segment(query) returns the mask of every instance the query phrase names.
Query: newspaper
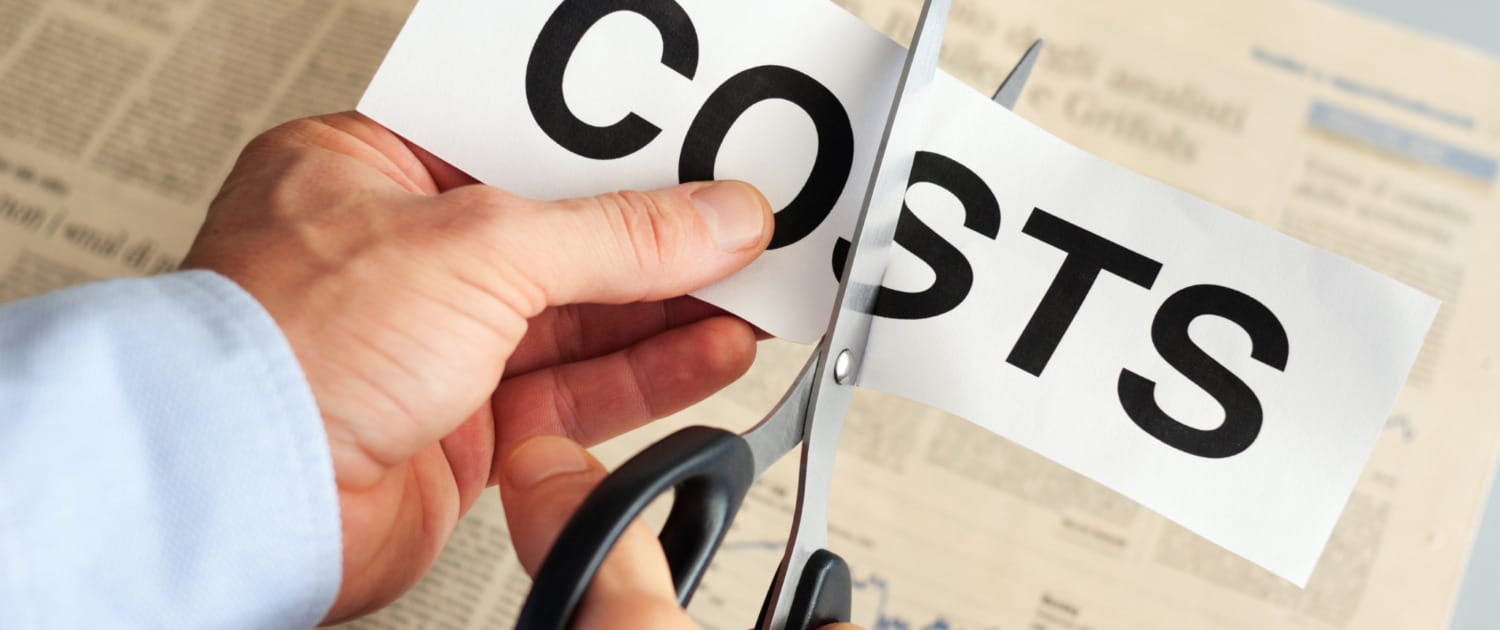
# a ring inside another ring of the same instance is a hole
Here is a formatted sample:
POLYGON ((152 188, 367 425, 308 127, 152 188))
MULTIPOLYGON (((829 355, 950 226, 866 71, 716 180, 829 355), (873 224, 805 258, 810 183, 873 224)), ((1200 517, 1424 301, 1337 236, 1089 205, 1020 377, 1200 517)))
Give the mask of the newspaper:
MULTIPOLYGON (((907 401, 863 392, 854 402, 833 487, 831 546, 850 561, 855 577, 855 621, 871 628, 1406 628, 1443 626, 1455 596, 1500 441, 1492 358, 1499 345, 1496 234, 1496 154, 1500 152, 1500 63, 1471 51, 1315 3, 1293 1, 1155 0, 1143 3, 969 1, 956 5, 943 67, 980 90, 992 89, 1034 36, 1049 42, 1017 112, 1079 146, 1413 285, 1445 301, 1433 334, 1307 589, 1301 591, 1089 481, 964 421, 907 401)), ((290 117, 352 108, 410 8, 410 0, 172 0, 0 0, 0 301, 95 279, 169 271, 183 254, 237 148, 256 133, 290 117)), ((499 503, 490 495, 463 520, 431 574, 398 603, 348 628, 508 628, 529 584, 510 550, 499 503)), ((795 458, 790 458, 755 488, 689 611, 708 629, 749 626, 779 558, 795 492, 795 458)), ((741 430, 757 420, 784 390, 810 348, 767 341, 751 374, 707 403, 596 449, 614 463, 679 426, 704 422, 741 430)), ((897 39, 908 37, 920 0, 850 0, 845 7, 897 39)))
POLYGON ((230 1, 0 0, 0 302, 90 280, 173 270, 186 251, 208 204, 241 148, 253 136, 279 122, 307 115, 352 108, 410 9, 411 0, 236 0, 230 1))

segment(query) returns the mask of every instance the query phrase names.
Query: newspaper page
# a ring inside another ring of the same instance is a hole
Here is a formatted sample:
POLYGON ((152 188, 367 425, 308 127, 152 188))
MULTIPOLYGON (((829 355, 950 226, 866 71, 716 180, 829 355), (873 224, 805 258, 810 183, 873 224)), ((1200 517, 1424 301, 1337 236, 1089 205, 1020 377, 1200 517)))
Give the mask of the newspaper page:
POLYGON ((254 135, 286 119, 352 108, 410 10, 413 0, 0 0, 0 301, 8 301, 90 280, 171 271, 184 255, 212 197, 243 145, 254 135))
MULTIPOLYGON (((956 5, 943 66, 979 90, 991 90, 1033 37, 1047 37, 1047 48, 1017 111, 1076 145, 1414 285, 1445 300, 1436 328, 1307 589, 1302 591, 1065 469, 958 419, 903 400, 864 392, 854 400, 834 483, 831 544, 855 570, 855 621, 873 629, 1394 628, 1441 627, 1455 595, 1500 439, 1491 364, 1497 347, 1494 233, 1496 156, 1500 149, 1500 63, 1479 54, 1319 4, 1293 1, 1155 0, 1141 3, 968 1, 956 5)), ((0 302, 106 277, 173 270, 240 147, 259 131, 296 116, 352 108, 404 19, 413 0, 0 0, 0 302)), ((371 629, 508 628, 530 584, 512 554, 498 501, 490 497, 464 519, 431 574, 396 605, 346 627, 371 629)), ((689 611, 708 629, 744 628, 753 621, 784 545, 796 483, 796 458, 788 458, 755 487, 689 611)), ((743 430, 774 405, 810 348, 767 341, 749 377, 697 408, 597 448, 613 464, 679 426, 702 423, 743 430)), ((845 7, 900 41, 909 36, 920 0, 845 0, 845 7)))

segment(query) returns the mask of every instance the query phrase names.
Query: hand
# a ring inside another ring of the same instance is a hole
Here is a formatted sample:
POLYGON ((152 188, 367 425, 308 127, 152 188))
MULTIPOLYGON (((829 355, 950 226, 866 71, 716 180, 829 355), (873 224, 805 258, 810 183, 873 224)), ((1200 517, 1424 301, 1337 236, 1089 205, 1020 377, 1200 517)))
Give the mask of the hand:
MULTIPOLYGON (((341 620, 381 607, 406 590, 430 567, 460 516, 498 476, 495 458, 533 434, 560 434, 591 444, 690 405, 739 377, 753 361, 755 334, 750 325, 682 295, 742 268, 762 251, 771 237, 772 215, 765 199, 747 185, 734 182, 687 184, 651 193, 619 193, 551 203, 532 201, 481 185, 357 113, 293 122, 261 135, 246 148, 215 202, 183 266, 211 269, 231 279, 259 300, 285 333, 307 377, 325 422, 339 493, 343 532, 343 584, 326 620, 341 620)), ((527 516, 511 513, 519 530, 530 531, 527 516)))
MULTIPOLYGON (((519 561, 533 576, 568 519, 595 485, 608 473, 585 449, 566 437, 542 435, 527 439, 504 457, 500 484, 501 494, 519 561)), ((662 549, 653 534, 637 521, 626 530, 597 573, 574 622, 576 630, 693 629, 697 627, 677 603, 671 575, 662 549)), ((832 624, 820 630, 860 630, 851 624, 832 624)))

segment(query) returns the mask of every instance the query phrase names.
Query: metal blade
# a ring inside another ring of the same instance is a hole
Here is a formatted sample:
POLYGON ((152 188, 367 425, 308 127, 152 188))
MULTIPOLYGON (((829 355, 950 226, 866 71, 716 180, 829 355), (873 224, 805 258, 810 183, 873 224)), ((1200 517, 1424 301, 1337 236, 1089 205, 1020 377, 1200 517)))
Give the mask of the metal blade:
POLYGON ((847 257, 834 311, 824 341, 831 351, 826 358, 830 365, 820 365, 820 376, 830 370, 832 361, 847 349, 851 383, 856 380, 873 316, 873 308, 884 275, 915 156, 914 132, 921 129, 923 121, 902 118, 903 107, 923 96, 935 78, 950 0, 927 0, 912 42, 876 157, 864 202, 847 257))
POLYGON ((1037 39, 1031 45, 1000 85, 991 100, 1012 111, 1018 102, 1044 43, 1044 39, 1037 39))
POLYGON ((810 402, 813 379, 819 357, 815 353, 799 372, 793 384, 774 408, 761 422, 741 434, 751 448, 754 464, 754 475, 757 479, 773 464, 803 440, 808 406, 810 402))
POLYGON ((800 483, 791 537, 759 628, 784 628, 798 582, 811 554, 827 546, 827 503, 834 458, 873 319, 875 301, 886 267, 915 156, 917 135, 925 121, 902 116, 904 106, 920 108, 936 75, 941 47, 951 0, 926 0, 890 110, 859 219, 845 265, 830 324, 817 354, 818 361, 805 430, 800 483))

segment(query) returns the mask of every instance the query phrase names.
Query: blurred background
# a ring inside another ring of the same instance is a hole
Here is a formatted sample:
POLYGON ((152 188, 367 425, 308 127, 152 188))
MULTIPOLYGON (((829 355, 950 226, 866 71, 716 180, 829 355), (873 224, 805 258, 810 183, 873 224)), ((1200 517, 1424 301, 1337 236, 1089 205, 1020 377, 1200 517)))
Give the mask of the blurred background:
MULTIPOLYGON (((835 479, 833 547, 851 561, 856 577, 856 621, 872 629, 1439 628, 1500 628, 1500 608, 1485 594, 1500 578, 1500 526, 1480 526, 1500 441, 1500 390, 1494 373, 1500 315, 1497 167, 1500 145, 1500 2, 1397 0, 1136 0, 956 0, 942 66, 978 90, 991 92, 1033 38, 1048 42, 1017 112, 1071 143, 1417 287, 1444 300, 1443 310, 1308 588, 1300 590, 1096 484, 964 421, 906 401, 864 392, 855 401, 835 479), (1475 578, 1462 580, 1472 554, 1475 578)), ((113 276, 161 273, 175 268, 240 147, 257 133, 287 119, 353 108, 413 4, 412 0, 0 0, 0 302, 113 276)), ((513 560, 498 501, 484 500, 462 524, 430 577, 397 604, 349 627, 391 629, 508 627, 530 582, 513 560)), ((690 610, 707 629, 747 628, 758 608, 784 543, 796 470, 789 460, 757 486, 690 610)), ((709 402, 597 449, 614 463, 686 422, 745 428, 774 404, 810 348, 767 341, 751 375, 709 402)), ((909 38, 921 0, 843 0, 840 5, 900 42, 909 38)))

